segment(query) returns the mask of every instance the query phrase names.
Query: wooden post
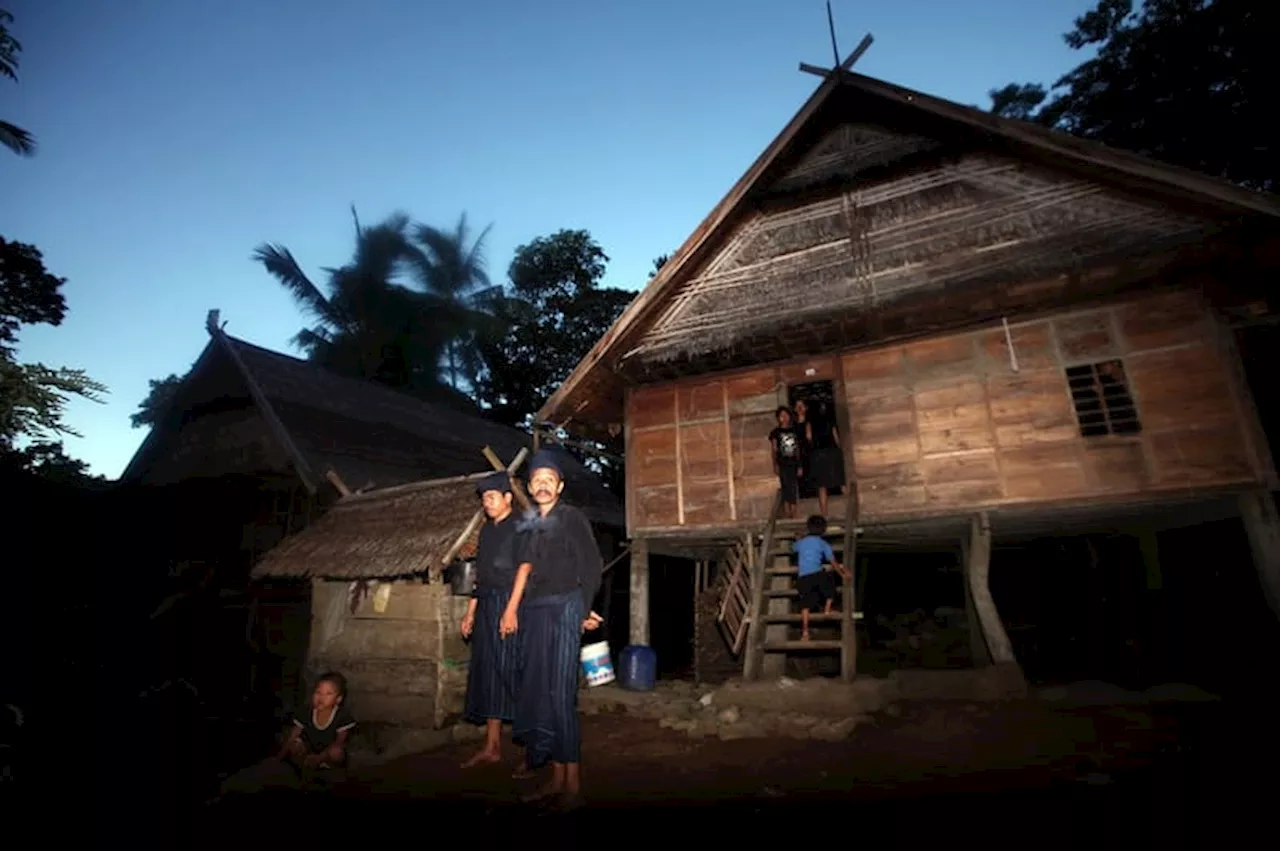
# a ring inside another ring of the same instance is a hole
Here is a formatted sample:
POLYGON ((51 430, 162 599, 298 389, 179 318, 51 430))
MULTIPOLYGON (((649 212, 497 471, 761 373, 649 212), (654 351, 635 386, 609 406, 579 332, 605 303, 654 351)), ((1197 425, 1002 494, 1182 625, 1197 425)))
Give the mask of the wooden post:
POLYGON ((999 617, 989 586, 989 574, 991 550, 991 531, 987 515, 983 513, 973 518, 971 525, 966 568, 967 579, 977 618, 981 626, 983 638, 992 660, 996 664, 1016 663, 1009 638, 999 617))
POLYGON ((852 682, 856 675, 857 627, 855 619, 856 605, 852 572, 857 558, 857 532, 856 527, 858 515, 857 507, 858 501, 855 481, 847 488, 845 519, 844 552, 840 560, 847 572, 843 578, 842 589, 841 634, 841 674, 843 682, 852 682))
POLYGON ((1280 618, 1280 520, 1273 495, 1269 491, 1259 490, 1240 495, 1239 502, 1242 518, 1249 541, 1254 562, 1264 594, 1274 613, 1280 618))
POLYGON ((976 667, 986 667, 992 663, 975 605, 969 579, 967 566, 970 547, 968 541, 962 540, 960 550, 960 556, 963 578, 965 608, 972 664, 976 667))
POLYGON ((334 469, 330 468, 325 473, 326 477, 339 493, 343 497, 351 496, 352 492, 334 469))
POLYGON ((781 508, 781 489, 776 492, 759 549, 749 545, 746 550, 750 558, 749 566, 752 585, 752 601, 748 615, 750 619, 744 651, 743 679, 747 681, 758 680, 765 669, 766 655, 763 648, 766 637, 766 630, 764 622, 765 604, 764 584, 766 580, 765 569, 769 562, 775 527, 781 508))
POLYGON ((649 598, 650 582, 647 540, 643 538, 633 539, 631 545, 630 574, 629 643, 634 646, 648 646, 650 642, 650 630, 649 626, 650 604, 649 598))
POLYGON ((509 466, 503 465, 499 457, 489 446, 485 446, 482 452, 495 471, 507 473, 515 499, 523 510, 528 511, 532 509, 532 505, 523 490, 516 485, 513 479, 514 470, 518 468, 519 464, 523 459, 525 452, 523 448, 509 466))

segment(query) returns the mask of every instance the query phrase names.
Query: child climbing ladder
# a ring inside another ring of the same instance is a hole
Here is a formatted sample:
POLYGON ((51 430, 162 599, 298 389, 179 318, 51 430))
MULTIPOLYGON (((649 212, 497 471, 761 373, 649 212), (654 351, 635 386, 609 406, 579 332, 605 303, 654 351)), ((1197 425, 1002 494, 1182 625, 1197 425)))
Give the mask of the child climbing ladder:
POLYGON ((821 515, 812 515, 807 519, 806 526, 807 535, 794 543, 791 548, 798 558, 797 581, 797 590, 801 604, 801 641, 810 641, 809 622, 810 614, 821 606, 823 614, 831 615, 835 592, 835 582, 832 573, 833 569, 845 578, 849 577, 848 571, 836 561, 832 547, 823 537, 827 528, 826 518, 821 515))

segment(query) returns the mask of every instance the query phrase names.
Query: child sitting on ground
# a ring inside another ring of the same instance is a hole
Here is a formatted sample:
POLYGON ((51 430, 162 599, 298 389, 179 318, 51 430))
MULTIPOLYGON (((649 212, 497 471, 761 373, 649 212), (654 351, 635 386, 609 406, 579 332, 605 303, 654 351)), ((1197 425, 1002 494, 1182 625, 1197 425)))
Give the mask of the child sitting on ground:
POLYGON ((810 640, 809 625, 810 614, 821 606, 823 615, 831 614, 835 593, 835 585, 831 570, 839 572, 842 577, 849 578, 849 572, 836 561, 833 549, 822 536, 826 533, 827 523, 823 515, 812 515, 807 519, 806 526, 807 535, 793 543, 792 550, 798 557, 798 573, 797 588, 801 605, 802 641, 810 640))
POLYGON ((310 711, 295 714, 290 731, 276 756, 236 773, 222 784, 222 794, 249 793, 285 788, 293 789, 310 787, 317 781, 337 781, 347 764, 347 740, 356 723, 344 705, 347 689, 346 677, 336 672, 327 672, 318 679, 311 698, 310 711))

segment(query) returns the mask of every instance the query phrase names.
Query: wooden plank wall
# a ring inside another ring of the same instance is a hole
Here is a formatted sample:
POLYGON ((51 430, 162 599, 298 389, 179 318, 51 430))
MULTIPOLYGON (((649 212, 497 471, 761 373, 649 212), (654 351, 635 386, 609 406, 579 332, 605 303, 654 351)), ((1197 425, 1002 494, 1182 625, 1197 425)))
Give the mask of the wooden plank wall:
POLYGON ((1263 481, 1271 474, 1247 422, 1254 415, 1229 368, 1214 317, 1194 293, 1182 292, 1150 296, 1116 305, 1009 325, 1018 367, 1015 372, 1002 326, 988 329, 633 390, 628 398, 628 519, 631 532, 756 524, 764 516, 775 488, 767 438, 787 385, 843 376, 862 516, 881 518, 968 511, 1004 505, 1130 495, 1263 481), (1121 358, 1143 427, 1140 435, 1081 438, 1064 369, 1114 358, 1121 358))
POLYGON ((350 582, 316 580, 312 582, 312 619, 308 666, 311 679, 326 670, 338 670, 347 677, 352 708, 362 723, 424 728, 438 727, 448 715, 463 711, 469 650, 459 633, 458 626, 468 598, 451 596, 448 585, 403 581, 394 582, 384 611, 378 612, 370 593, 362 598, 353 613, 349 608, 350 582))

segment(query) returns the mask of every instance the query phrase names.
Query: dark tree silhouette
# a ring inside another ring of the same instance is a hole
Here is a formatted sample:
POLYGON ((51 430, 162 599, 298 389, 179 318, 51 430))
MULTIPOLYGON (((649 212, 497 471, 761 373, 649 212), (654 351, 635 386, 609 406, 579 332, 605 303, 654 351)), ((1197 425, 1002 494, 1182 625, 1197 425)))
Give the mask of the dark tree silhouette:
MULTIPOLYGON (((11 34, 7 25, 13 22, 13 15, 6 10, 0 8, 0 75, 16 82, 19 63, 18 55, 23 47, 11 34)), ((34 139, 29 132, 11 123, 0 120, 0 143, 21 156, 33 156, 36 148, 34 139)))
POLYGON ((1274 46, 1274 34, 1280 30, 1280 4, 1250 0, 1146 0, 1136 6, 1131 0, 1099 0, 1095 8, 1077 19, 1064 39, 1074 49, 1096 48, 1096 56, 1080 64, 1048 88, 1037 84, 1012 84, 990 91, 992 112, 1028 120, 1261 190, 1274 190, 1278 169, 1277 131, 1273 117, 1275 79, 1280 79, 1280 53, 1274 46))
POLYGON ((486 366, 477 386, 477 398, 499 422, 529 428, 532 416, 636 295, 633 291, 598 286, 609 258, 586 230, 562 230, 552 235, 538 238, 518 248, 508 271, 509 282, 501 297, 494 300, 494 308, 501 322, 500 333, 482 338, 480 347, 486 366))
POLYGON ((83 474, 84 464, 66 457, 57 435, 79 436, 64 420, 66 402, 76 396, 99 402, 107 389, 81 370, 20 363, 17 359, 18 332, 24 324, 60 325, 66 315, 66 301, 60 290, 66 281, 48 272, 38 249, 31 245, 0 239, 0 466, 44 473, 56 471, 61 475, 78 470, 83 474), (30 445, 20 447, 20 441, 28 441, 30 445))
POLYGON ((150 387, 148 395, 139 403, 138 410, 130 416, 132 427, 137 428, 148 426, 154 426, 163 415, 166 409, 174 398, 184 378, 176 374, 171 374, 164 379, 151 379, 149 383, 150 387))
POLYGON ((278 244, 262 244, 252 256, 293 295, 302 310, 316 322, 298 333, 293 340, 313 361, 342 374, 373 381, 432 400, 463 403, 465 398, 441 381, 441 369, 450 343, 476 325, 472 308, 434 293, 415 290, 402 280, 414 281, 414 269, 409 267, 416 254, 408 240, 409 217, 399 212, 373 227, 362 227, 354 210, 356 246, 354 258, 341 268, 328 268, 325 290, 313 283, 287 248, 278 244))

